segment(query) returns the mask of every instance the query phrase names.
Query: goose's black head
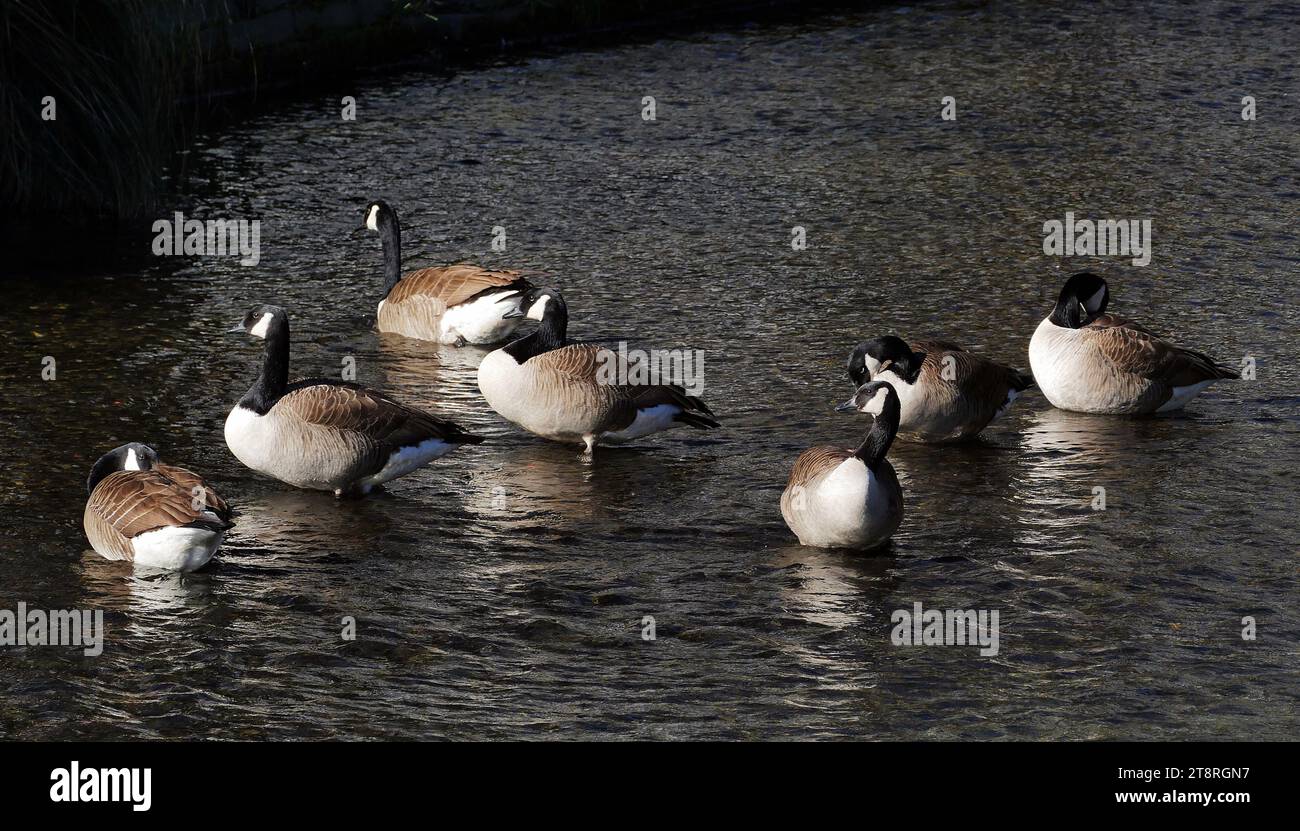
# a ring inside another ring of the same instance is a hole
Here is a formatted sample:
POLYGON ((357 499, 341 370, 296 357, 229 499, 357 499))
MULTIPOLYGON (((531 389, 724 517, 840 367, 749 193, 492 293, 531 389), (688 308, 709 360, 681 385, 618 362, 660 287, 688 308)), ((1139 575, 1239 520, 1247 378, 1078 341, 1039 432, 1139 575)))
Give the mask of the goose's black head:
POLYGON ((1104 313, 1109 301, 1109 291, 1106 281, 1099 276, 1085 271, 1072 275, 1062 289, 1056 305, 1049 318, 1052 323, 1063 328, 1076 329, 1086 325, 1104 313))
POLYGON ((567 306, 559 292, 549 288, 533 288, 524 295, 516 308, 504 314, 502 318, 518 318, 525 317, 542 322, 536 331, 503 348, 521 364, 534 357, 567 344, 567 306))
POLYGON ((910 382, 914 380, 919 371, 923 357, 913 352, 907 343, 900 338, 890 335, 861 343, 854 349, 849 359, 848 370, 851 380, 858 386, 868 383, 875 375, 887 369, 893 369, 896 375, 910 382))
POLYGON ((893 385, 884 381, 875 381, 860 386, 853 397, 848 401, 836 407, 836 411, 847 412, 856 411, 873 415, 873 424, 864 441, 854 454, 874 471, 886 455, 896 435, 900 421, 901 407, 898 395, 893 385))
POLYGON ((230 329, 230 333, 245 333, 257 338, 266 339, 276 334, 286 333, 288 329, 287 313, 279 306, 262 304, 253 306, 247 311, 242 320, 230 329))
POLYGON ((372 231, 378 231, 388 225, 397 225, 397 214, 384 200, 374 200, 366 207, 361 228, 372 231))
POLYGON ((884 381, 875 381, 860 386, 851 399, 839 405, 835 409, 840 412, 861 412, 870 414, 878 418, 892 412, 896 418, 900 410, 899 398, 892 384, 884 381))
POLYGON ((159 462, 158 454, 150 447, 141 443, 133 442, 118 447, 102 456, 92 467, 87 483, 87 492, 92 494, 97 484, 111 473, 124 470, 150 470, 159 462))
POLYGON ((517 308, 504 314, 502 318, 513 318, 526 317, 533 320, 542 321, 548 318, 563 316, 567 321, 567 306, 562 296, 557 290, 549 288, 534 288, 525 295, 517 308))

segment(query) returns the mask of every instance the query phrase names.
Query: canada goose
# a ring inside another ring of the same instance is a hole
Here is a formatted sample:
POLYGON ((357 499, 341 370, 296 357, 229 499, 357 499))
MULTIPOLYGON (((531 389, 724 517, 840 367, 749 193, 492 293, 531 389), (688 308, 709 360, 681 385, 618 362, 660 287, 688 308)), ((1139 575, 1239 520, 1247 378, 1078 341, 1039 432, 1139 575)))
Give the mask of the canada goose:
POLYGON ((533 287, 518 271, 495 271, 468 264, 419 269, 402 276, 400 224, 396 212, 382 200, 368 205, 363 228, 380 233, 384 262, 384 291, 378 306, 378 330, 414 338, 461 346, 468 344, 492 344, 507 339, 521 322, 505 314, 519 308, 522 296, 533 287))
POLYGON ((617 354, 595 344, 569 342, 566 337, 568 309, 561 295, 553 289, 534 289, 526 296, 527 317, 541 322, 538 330, 486 355, 478 368, 478 385, 486 401, 498 414, 540 437, 563 442, 583 442, 588 455, 599 442, 618 444, 684 425, 702 429, 719 427, 705 403, 674 384, 615 384, 617 354))
POLYGON ((225 423, 225 439, 233 454, 247 467, 297 487, 333 491, 336 496, 368 493, 373 487, 409 473, 463 444, 478 444, 482 437, 466 433, 454 423, 403 405, 361 385, 318 378, 288 382, 290 332, 287 315, 280 306, 254 306, 230 332, 243 332, 266 341, 262 369, 254 384, 231 411, 225 423))
POLYGON ((903 512, 902 491, 893 467, 885 457, 899 427, 900 404, 897 392, 889 382, 874 381, 860 386, 853 398, 835 408, 842 412, 855 410, 873 414, 874 422, 863 443, 854 451, 831 446, 817 446, 804 451, 796 461, 781 499, 782 516, 803 546, 871 548, 885 543, 901 523, 903 512))
POLYGON ((924 442, 947 442, 971 438, 1004 412, 1020 393, 1033 384, 1033 377, 1008 367, 974 355, 953 344, 940 341, 917 341, 910 344, 895 336, 886 336, 857 345, 849 357, 848 372, 856 387, 873 380, 890 381, 899 397, 901 412, 899 431, 924 442))
POLYGON ((1059 409, 1098 414, 1140 414, 1178 410, 1215 380, 1239 377, 1237 372, 1201 353, 1179 347, 1161 339, 1139 324, 1104 313, 1110 297, 1107 285, 1103 278, 1087 272, 1075 274, 1067 281, 1051 314, 1038 325, 1029 345, 1029 360, 1036 381, 1049 401, 1059 409))
POLYGON ((220 545, 227 530, 232 527, 230 508, 199 476, 185 469, 160 463, 156 451, 142 443, 128 443, 104 455, 93 465, 87 483, 88 498, 83 517, 83 527, 93 549, 107 559, 129 561, 139 567, 190 572, 206 564, 220 545))

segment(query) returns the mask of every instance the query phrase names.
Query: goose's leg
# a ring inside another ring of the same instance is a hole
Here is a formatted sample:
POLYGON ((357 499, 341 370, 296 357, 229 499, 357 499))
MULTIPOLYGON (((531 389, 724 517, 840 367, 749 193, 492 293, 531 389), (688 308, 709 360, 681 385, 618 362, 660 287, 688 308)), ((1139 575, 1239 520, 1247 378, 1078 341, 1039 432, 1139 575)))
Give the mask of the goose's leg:
POLYGON ((586 460, 590 460, 593 456, 593 452, 597 442, 597 436, 590 434, 582 436, 585 446, 584 452, 580 456, 586 460))

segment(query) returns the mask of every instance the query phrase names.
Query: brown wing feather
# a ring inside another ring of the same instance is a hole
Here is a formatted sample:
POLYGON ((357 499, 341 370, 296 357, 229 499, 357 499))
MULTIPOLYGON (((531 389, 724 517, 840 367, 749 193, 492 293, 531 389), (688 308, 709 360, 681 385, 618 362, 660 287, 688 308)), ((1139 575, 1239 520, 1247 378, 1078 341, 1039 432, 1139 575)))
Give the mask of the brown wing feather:
POLYGON ((1099 329, 1116 327, 1131 329, 1155 337, 1159 337, 1144 326, 1128 319, 1109 314, 1103 314, 1089 322, 1085 328, 1094 328, 1099 329))
POLYGON ((1025 389, 1025 383, 1020 372, 1010 367, 940 342, 930 341, 911 344, 912 350, 924 352, 926 357, 922 365, 922 374, 934 382, 946 381, 953 384, 965 394, 986 398, 997 406, 1001 406, 1009 389, 1025 389), (952 379, 943 379, 944 359, 951 356, 952 379))
POLYGON ((93 513, 103 525, 128 540, 148 531, 167 526, 181 526, 204 521, 205 504, 195 508, 193 491, 156 470, 142 471, 117 471, 104 478, 95 488, 87 504, 87 514, 93 513))
POLYGON ((852 455, 854 451, 828 446, 815 446, 804 451, 797 459, 792 469, 787 486, 805 486, 814 479, 832 471, 852 455))
POLYGON ((378 392, 357 385, 309 381, 301 382, 279 399, 274 407, 306 423, 359 434, 371 443, 388 451, 417 445, 426 440, 435 438, 452 443, 479 443, 483 438, 466 433, 455 423, 399 403, 378 392))
POLYGON ((444 309, 465 302, 484 290, 507 287, 520 283, 519 288, 524 289, 530 286, 520 271, 510 270, 490 270, 467 264, 422 269, 408 273, 393 288, 385 299, 385 303, 398 304, 417 297, 439 301, 444 309))
POLYGON ((203 489, 207 507, 224 520, 230 521, 232 515, 232 511, 224 500, 198 475, 184 468, 163 464, 156 464, 152 469, 172 480, 192 495, 195 493, 194 488, 199 487, 203 489))
POLYGON ((1234 370, 1220 365, 1204 354, 1176 346, 1160 339, 1139 328, 1124 326, 1097 327, 1094 331, 1095 342, 1102 353, 1121 371, 1164 383, 1170 387, 1180 387, 1215 379, 1238 377, 1234 370))

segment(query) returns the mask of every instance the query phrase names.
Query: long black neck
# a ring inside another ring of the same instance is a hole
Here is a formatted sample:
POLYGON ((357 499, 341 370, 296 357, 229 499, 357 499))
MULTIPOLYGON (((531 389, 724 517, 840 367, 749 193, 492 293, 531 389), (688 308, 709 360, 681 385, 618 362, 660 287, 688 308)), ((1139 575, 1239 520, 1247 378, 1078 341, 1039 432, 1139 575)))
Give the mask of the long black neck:
POLYGON ((886 398, 880 414, 874 417, 874 422, 864 441, 854 454, 873 470, 883 461, 896 435, 900 419, 900 405, 896 395, 891 395, 886 398))
POLYGON ((401 279, 401 253, 400 226, 396 215, 386 215, 378 225, 384 259, 384 284, 383 297, 386 297, 401 279))
POLYGON ((253 410, 260 415, 265 415, 285 392, 288 381, 289 355, 289 326, 287 320, 272 320, 268 327, 261 371, 253 385, 239 402, 240 406, 253 410))
POLYGON ((1079 328, 1087 322, 1087 315, 1082 303, 1074 296, 1060 298, 1049 317, 1050 321, 1057 326, 1065 328, 1075 329, 1079 328))
POLYGON ((511 343, 504 348, 520 365, 535 356, 567 345, 567 307, 563 301, 552 297, 548 302, 539 327, 535 332, 511 343))
POLYGON ((97 484, 110 474, 122 469, 122 458, 113 452, 100 458, 93 466, 87 481, 87 493, 92 494, 97 484))

